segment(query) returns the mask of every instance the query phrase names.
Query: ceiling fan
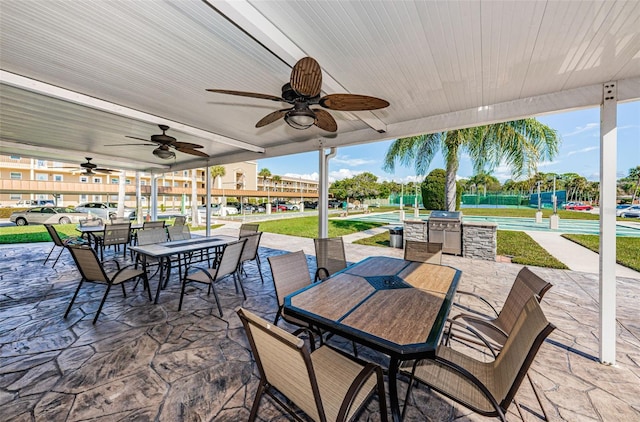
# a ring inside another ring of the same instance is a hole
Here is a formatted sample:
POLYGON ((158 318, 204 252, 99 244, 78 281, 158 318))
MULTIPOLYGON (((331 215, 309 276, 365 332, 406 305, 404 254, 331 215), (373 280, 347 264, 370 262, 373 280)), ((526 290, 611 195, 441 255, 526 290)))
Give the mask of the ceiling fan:
POLYGON ((174 149, 180 152, 201 157, 210 157, 205 153, 197 149, 203 148, 203 146, 197 144, 177 141, 175 137, 166 135, 166 131, 169 130, 169 126, 163 125, 158 125, 162 132, 162 134, 151 135, 150 140, 132 136, 125 136, 128 138, 136 139, 141 141, 148 142, 148 144, 118 144, 104 145, 107 146, 133 146, 138 145, 149 146, 160 145, 152 151, 154 155, 162 159, 170 159, 175 158, 175 153, 170 149, 174 149))
POLYGON ((207 89, 207 91, 225 94, 270 100, 272 101, 290 103, 292 107, 275 111, 262 118, 255 126, 258 128, 274 122, 283 117, 286 122, 293 128, 303 130, 314 125, 326 131, 333 132, 337 131, 337 123, 330 113, 320 108, 309 108, 314 104, 331 110, 348 111, 377 110, 389 106, 389 101, 369 96, 352 94, 331 94, 321 97, 322 74, 320 66, 316 60, 310 57, 305 57, 297 62, 292 69, 290 81, 282 86, 282 93, 281 97, 265 94, 240 91, 213 89, 207 89))
POLYGON ((88 157, 84 158, 88 161, 80 164, 80 169, 76 166, 72 167, 58 167, 56 168, 70 169, 74 169, 82 172, 82 174, 89 175, 93 175, 97 173, 102 173, 109 174, 117 170, 115 170, 104 168, 100 168, 95 164, 91 162, 92 158, 88 157))

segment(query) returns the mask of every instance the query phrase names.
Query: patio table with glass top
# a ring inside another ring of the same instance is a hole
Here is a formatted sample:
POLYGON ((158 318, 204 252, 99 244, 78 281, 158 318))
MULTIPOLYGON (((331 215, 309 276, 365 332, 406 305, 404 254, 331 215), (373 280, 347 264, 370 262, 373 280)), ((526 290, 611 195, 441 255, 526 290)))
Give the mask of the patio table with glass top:
POLYGON ((164 265, 160 266, 161 271, 155 298, 154 303, 158 303, 160 290, 170 277, 171 263, 171 256, 181 255, 185 256, 198 251, 213 250, 216 252, 227 244, 237 241, 237 237, 222 235, 216 235, 207 237, 194 237, 190 239, 180 240, 140 246, 131 246, 130 250, 139 253, 143 258, 143 265, 146 265, 146 258, 149 257, 157 259, 161 261, 166 261, 166 274, 163 275, 164 265))
POLYGON ((286 297, 284 301, 284 311, 289 315, 337 335, 354 341, 390 356, 389 371, 389 391, 393 421, 401 420, 396 380, 400 362, 421 358, 434 358, 461 274, 459 270, 452 267, 407 261, 395 258, 377 256, 367 258, 335 274, 321 283, 313 284, 286 297))

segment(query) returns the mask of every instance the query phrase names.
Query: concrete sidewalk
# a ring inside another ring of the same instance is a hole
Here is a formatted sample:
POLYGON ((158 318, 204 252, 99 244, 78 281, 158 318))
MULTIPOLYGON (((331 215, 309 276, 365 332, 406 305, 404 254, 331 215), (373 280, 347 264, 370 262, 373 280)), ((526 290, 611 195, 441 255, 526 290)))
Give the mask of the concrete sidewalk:
MULTIPOLYGON (((599 255, 589 249, 562 237, 560 233, 536 231, 525 231, 528 235, 550 254, 563 263, 568 266, 571 270, 589 273, 599 273, 599 255)), ((616 276, 635 278, 640 280, 640 273, 624 266, 620 265, 616 265, 616 276)))

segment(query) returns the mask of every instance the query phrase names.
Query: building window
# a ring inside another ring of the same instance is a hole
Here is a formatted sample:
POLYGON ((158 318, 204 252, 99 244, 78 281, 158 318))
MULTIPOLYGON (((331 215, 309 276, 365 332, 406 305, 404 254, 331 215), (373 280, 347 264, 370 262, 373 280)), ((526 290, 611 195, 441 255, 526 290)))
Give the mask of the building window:
POLYGON ((93 183, 101 184, 102 182, 102 178, 100 177, 94 177, 93 179, 93 183))
POLYGON ((9 197, 10 200, 20 200, 22 199, 22 195, 20 194, 11 193, 9 197))
POLYGON ((80 194, 80 199, 79 199, 81 203, 87 202, 88 200, 88 196, 86 194, 82 194, 81 196, 80 194))
POLYGON ((125 183, 126 185, 130 185, 132 183, 131 179, 125 179, 125 183))
MULTIPOLYGON (((35 179, 38 181, 47 181, 48 179, 48 175, 46 174, 42 174, 36 173, 35 175, 35 179)), ((46 199, 45 197, 44 199, 46 199)))
POLYGON ((189 183, 187 182, 185 182, 183 187, 186 188, 190 187, 189 186, 189 183))
POLYGON ((20 160, 21 158, 20 156, 12 155, 10 157, 11 160, 20 160))
POLYGON ((93 195, 93 202, 102 202, 102 196, 100 195, 93 195))
POLYGON ((171 186, 171 182, 169 181, 164 181, 163 184, 164 187, 169 187, 171 186))
POLYGON ((41 168, 46 167, 46 161, 42 160, 36 160, 36 167, 37 167, 41 168))
POLYGON ((63 180, 63 175, 59 174, 55 174, 57 175, 53 175, 53 180, 57 182, 62 182, 63 180))
POLYGON ((80 183, 88 183, 88 177, 86 176, 80 176, 80 183))
POLYGON ((140 182, 141 186, 143 186, 147 184, 146 181, 147 180, 141 180, 140 182))
POLYGON ((173 185, 174 187, 178 187, 180 186, 180 182, 174 181, 173 185))
POLYGON ((111 182, 109 183, 114 184, 119 184, 119 178, 111 178, 111 182))
POLYGON ((22 178, 22 173, 20 172, 10 172, 10 179, 13 180, 21 180, 22 178))
POLYGON ((184 177, 188 177, 189 176, 189 172, 190 171, 187 170, 183 171, 183 175, 184 177))

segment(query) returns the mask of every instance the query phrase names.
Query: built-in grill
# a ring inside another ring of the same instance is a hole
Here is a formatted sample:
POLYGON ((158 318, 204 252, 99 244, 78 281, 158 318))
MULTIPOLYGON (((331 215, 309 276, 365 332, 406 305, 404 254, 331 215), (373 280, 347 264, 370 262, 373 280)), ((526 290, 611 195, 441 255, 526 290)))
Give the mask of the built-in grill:
POLYGON ((457 255, 462 255, 462 213, 458 211, 453 212, 443 211, 432 211, 428 220, 428 242, 442 243, 443 247, 442 252, 457 255))

